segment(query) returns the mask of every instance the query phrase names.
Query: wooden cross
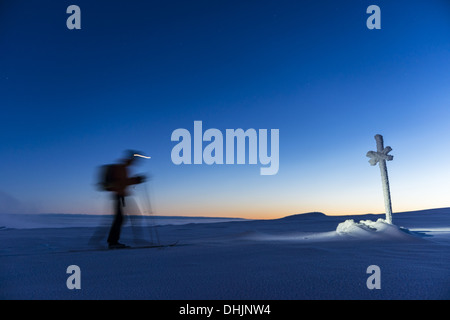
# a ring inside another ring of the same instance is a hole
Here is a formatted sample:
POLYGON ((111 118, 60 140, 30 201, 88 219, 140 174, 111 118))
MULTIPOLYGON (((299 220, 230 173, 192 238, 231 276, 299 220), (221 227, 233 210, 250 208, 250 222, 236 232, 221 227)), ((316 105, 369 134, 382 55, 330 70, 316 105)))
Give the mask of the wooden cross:
POLYGON ((386 221, 392 225, 392 208, 390 192, 388 175, 387 170, 386 161, 390 161, 393 160, 393 156, 387 154, 393 149, 389 146, 385 148, 384 147, 383 137, 378 134, 375 137, 377 147, 377 151, 369 151, 366 156, 370 158, 369 163, 374 167, 378 162, 380 168, 382 180, 382 184, 384 196, 385 203, 386 217, 386 221))

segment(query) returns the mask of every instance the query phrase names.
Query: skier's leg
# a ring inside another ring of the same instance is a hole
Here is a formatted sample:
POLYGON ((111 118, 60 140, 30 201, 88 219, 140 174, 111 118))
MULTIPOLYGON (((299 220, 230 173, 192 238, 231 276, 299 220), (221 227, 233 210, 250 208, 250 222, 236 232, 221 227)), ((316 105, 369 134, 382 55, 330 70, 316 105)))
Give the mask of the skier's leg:
POLYGON ((111 227, 109 235, 108 240, 107 240, 110 245, 117 244, 120 237, 121 225, 122 227, 123 220, 123 216, 122 207, 124 200, 122 196, 120 196, 116 195, 114 201, 115 211, 115 215, 113 223, 111 227))

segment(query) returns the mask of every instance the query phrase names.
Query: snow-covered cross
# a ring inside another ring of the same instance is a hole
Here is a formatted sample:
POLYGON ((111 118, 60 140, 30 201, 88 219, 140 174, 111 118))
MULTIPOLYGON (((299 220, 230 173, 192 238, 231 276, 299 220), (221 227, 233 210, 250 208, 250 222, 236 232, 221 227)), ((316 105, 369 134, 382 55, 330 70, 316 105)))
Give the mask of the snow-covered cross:
POLYGON ((385 148, 384 147, 383 137, 378 134, 375 137, 377 147, 377 151, 369 151, 366 156, 370 158, 369 163, 374 167, 378 162, 380 169, 381 173, 383 190, 385 203, 386 217, 386 221, 392 225, 392 207, 390 193, 389 182, 387 170, 386 161, 390 161, 393 160, 393 156, 387 154, 393 149, 389 146, 385 148))

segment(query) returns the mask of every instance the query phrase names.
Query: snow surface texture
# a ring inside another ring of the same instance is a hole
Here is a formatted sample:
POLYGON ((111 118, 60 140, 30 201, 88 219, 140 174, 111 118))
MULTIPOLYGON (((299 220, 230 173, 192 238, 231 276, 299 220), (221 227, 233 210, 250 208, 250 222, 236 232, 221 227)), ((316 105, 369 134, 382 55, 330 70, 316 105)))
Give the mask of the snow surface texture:
POLYGON ((121 241, 131 245, 155 240, 155 228, 162 243, 180 242, 178 246, 160 249, 116 250, 91 250, 104 247, 110 221, 104 218, 78 215, 0 216, 0 283, 0 299, 273 299, 450 299, 450 208, 441 209, 394 214, 394 220, 397 225, 390 225, 380 218, 385 215, 345 216, 329 216, 319 213, 301 214, 273 220, 238 220, 199 218, 141 218, 134 222, 131 218, 123 229, 121 241), (78 265, 81 270, 81 290, 70 290, 66 288, 67 268, 71 265, 78 265), (367 268, 372 265, 380 266, 381 273, 381 289, 369 290, 366 285, 367 268), (158 224, 157 228, 148 226, 158 224))

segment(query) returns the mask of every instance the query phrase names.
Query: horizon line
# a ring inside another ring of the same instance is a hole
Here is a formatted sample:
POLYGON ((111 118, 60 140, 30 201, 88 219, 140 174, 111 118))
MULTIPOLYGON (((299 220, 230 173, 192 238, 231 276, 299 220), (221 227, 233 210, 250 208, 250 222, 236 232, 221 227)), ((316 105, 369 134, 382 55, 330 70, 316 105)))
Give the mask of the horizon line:
MULTIPOLYGON (((329 217, 338 216, 352 216, 375 215, 385 215, 384 212, 375 213, 371 212, 364 213, 342 214, 327 214, 323 212, 319 211, 310 211, 308 212, 296 213, 278 217, 270 218, 249 218, 229 216, 209 216, 201 215, 197 216, 193 215, 167 215, 145 214, 129 214, 126 216, 140 217, 156 217, 179 218, 189 218, 230 219, 253 220, 273 220, 280 219, 292 216, 310 214, 315 213, 319 213, 329 217)), ((5 213, 0 213, 2 215, 67 215, 74 215, 97 216, 112 216, 115 214, 105 213, 68 213, 58 212, 49 213, 51 212, 43 213, 45 212, 37 213, 9 213, 3 212, 5 213)), ((440 207, 436 208, 426 208, 422 209, 412 210, 393 212, 393 214, 409 213, 425 211, 433 211, 437 210, 450 209, 450 207, 440 207)))

